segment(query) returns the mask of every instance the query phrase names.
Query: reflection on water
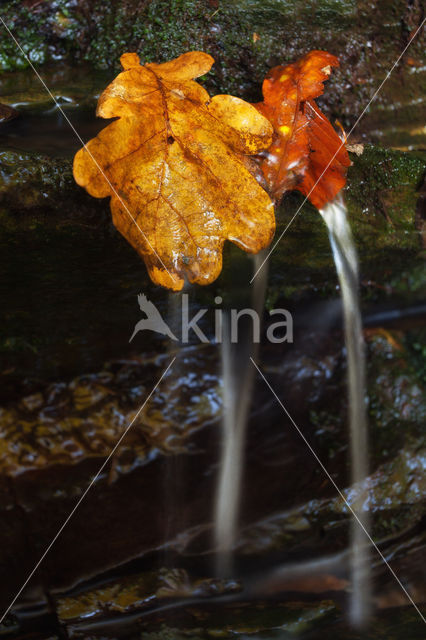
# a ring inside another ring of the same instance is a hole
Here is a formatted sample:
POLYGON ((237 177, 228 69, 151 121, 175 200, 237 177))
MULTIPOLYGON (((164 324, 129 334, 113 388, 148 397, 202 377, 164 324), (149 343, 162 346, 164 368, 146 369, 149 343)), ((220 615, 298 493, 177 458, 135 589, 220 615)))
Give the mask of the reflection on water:
MULTIPOLYGON (((81 147, 80 141, 65 119, 62 113, 55 106, 45 111, 40 112, 23 110, 20 116, 13 120, 2 125, 0 129, 0 148, 47 154, 59 157, 72 157, 81 147)), ((111 120, 95 118, 93 108, 65 108, 66 114, 85 142, 97 135, 111 120)))

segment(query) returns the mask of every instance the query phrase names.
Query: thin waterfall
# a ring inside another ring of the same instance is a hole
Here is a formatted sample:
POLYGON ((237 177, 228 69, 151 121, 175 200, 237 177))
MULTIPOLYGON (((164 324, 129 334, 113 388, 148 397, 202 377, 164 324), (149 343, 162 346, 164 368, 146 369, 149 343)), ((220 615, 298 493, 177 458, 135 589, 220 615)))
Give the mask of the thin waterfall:
MULTIPOLYGON (((164 491, 164 511, 163 540, 164 550, 162 560, 163 566, 169 567, 173 553, 169 544, 178 529, 177 525, 182 504, 182 488, 183 484, 181 460, 179 455, 165 455, 164 460, 164 471, 163 475, 164 491)), ((167 323, 172 333, 180 339, 182 332, 182 296, 185 287, 182 292, 169 292, 167 303, 167 323)), ((169 340, 168 347, 170 358, 177 356, 170 374, 166 379, 164 386, 164 392, 170 392, 181 372, 183 358, 179 358, 179 351, 182 343, 169 340)))
MULTIPOLYGON (((228 314, 224 314, 221 347, 223 396, 222 443, 215 513, 215 544, 217 551, 217 571, 219 575, 228 576, 232 573, 232 553, 237 534, 244 456, 245 436, 256 370, 251 364, 250 357, 257 361, 259 345, 254 338, 255 333, 247 332, 244 343, 232 344, 232 335, 231 322, 228 314)), ((265 301, 268 270, 265 264, 254 281, 252 292, 252 307, 261 322, 265 301)), ((258 271, 264 260, 264 251, 253 257, 254 273, 258 271)))
POLYGON ((221 453, 216 503, 215 520, 215 540, 217 551, 217 573, 222 576, 228 576, 232 570, 231 561, 237 523, 243 458, 244 433, 237 423, 237 395, 235 373, 231 353, 231 337, 230 322, 228 314, 224 314, 221 348, 221 357, 223 388, 223 407, 221 453))
POLYGON ((366 498, 363 484, 368 474, 368 433, 365 398, 366 382, 366 373, 365 358, 358 290, 358 260, 343 198, 339 195, 334 201, 326 205, 320 212, 327 226, 341 291, 343 308, 345 342, 347 355, 351 470, 351 484, 358 493, 352 507, 359 521, 353 518, 351 525, 351 567, 353 588, 350 615, 353 624, 359 626, 366 622, 370 613, 371 593, 369 558, 369 547, 363 527, 369 531, 369 511, 362 508, 366 498))

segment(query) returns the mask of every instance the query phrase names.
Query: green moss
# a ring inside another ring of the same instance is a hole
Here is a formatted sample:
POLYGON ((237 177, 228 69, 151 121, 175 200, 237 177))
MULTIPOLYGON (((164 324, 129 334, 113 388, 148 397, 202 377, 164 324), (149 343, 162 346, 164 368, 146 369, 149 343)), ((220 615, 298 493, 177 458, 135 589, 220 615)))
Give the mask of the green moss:
POLYGON ((424 261, 421 255, 420 235, 415 226, 415 216, 416 204, 419 196, 418 191, 426 169, 426 154, 422 152, 403 152, 370 145, 366 145, 364 152, 360 157, 353 157, 353 166, 349 169, 346 196, 350 218, 361 260, 361 265, 364 277, 380 283, 382 287, 386 283, 390 290, 402 294, 425 292, 426 284, 424 261))
MULTIPOLYGON (((15 233, 22 233, 25 229, 33 234, 45 235, 46 229, 53 227, 66 227, 72 222, 90 224, 93 220, 104 221, 109 218, 104 202, 93 199, 75 184, 72 173, 72 163, 71 159, 53 158, 44 155, 13 151, 0 151, 0 238, 15 233)), ((71 233, 72 227, 68 227, 71 233)))
POLYGON ((368 340, 368 373, 369 407, 372 449, 374 460, 382 460, 397 454, 404 444, 411 441, 419 441, 422 437, 422 426, 426 419, 425 386, 426 359, 420 347, 425 331, 413 329, 402 336, 399 332, 389 333, 379 331, 368 340))
MULTIPOLYGON (((58 0, 49 7, 36 7, 32 10, 19 0, 13 0, 2 6, 2 16, 9 28, 32 63, 38 66, 50 60, 69 54, 72 48, 71 43, 76 37, 80 25, 72 9, 74 3, 69 0, 58 0)), ((26 58, 3 28, 0 40, 0 71, 8 71, 21 69, 29 66, 26 58)))
POLYGON ((426 329, 419 329, 421 330, 408 332, 405 338, 405 344, 410 360, 410 364, 414 373, 415 371, 421 383, 426 386, 426 329))
MULTIPOLYGON (((326 49, 339 57, 340 67, 334 70, 320 102, 332 116, 337 116, 345 127, 350 127, 385 77, 391 60, 397 59, 403 45, 409 42, 419 18, 414 7, 408 7, 404 0, 374 4, 349 0, 310 0, 306 2, 275 0, 233 0, 216 5, 209 0, 126 0, 110 3, 99 0, 59 0, 26 6, 19 0, 8 0, 3 9, 3 17, 36 66, 48 62, 56 65, 59 59, 74 64, 85 61, 95 68, 115 73, 120 70, 119 57, 126 51, 137 51, 144 62, 169 60, 186 51, 199 49, 209 53, 216 59, 212 71, 202 80, 211 93, 233 93, 251 101, 260 99, 262 79, 271 67, 293 61, 311 49, 326 49)), ((406 148, 410 145, 423 146, 421 101, 426 85, 426 74, 420 62, 423 54, 420 37, 410 42, 410 64, 402 64, 383 86, 359 128, 374 132, 370 139, 406 148)), ((29 65, 5 30, 0 30, 0 71, 13 71, 29 65)))
MULTIPOLYGON (((34 62, 41 63, 66 59, 76 62, 87 61, 96 67, 118 70, 120 55, 127 50, 139 51, 144 61, 164 61, 188 50, 201 49, 212 54, 217 62, 207 84, 221 92, 233 92, 245 97, 258 99, 260 81, 269 67, 292 60, 312 49, 327 49, 339 56, 342 66, 333 73, 325 100, 346 124, 353 121, 388 70, 389 62, 401 52, 401 40, 410 36, 412 19, 407 13, 405 1, 397 0, 377 6, 352 0, 311 0, 305 2, 274 0, 237 0, 221 3, 217 7, 208 0, 153 0, 146 2, 131 0, 109 3, 99 0, 57 0, 53 3, 37 3, 28 9, 19 0, 8 0, 3 9, 3 17, 34 62)), ((421 95, 421 72, 415 75, 404 69, 403 89, 399 77, 385 85, 374 104, 378 106, 393 103, 392 95, 404 96, 404 105, 399 104, 396 114, 401 113, 401 107, 421 95)), ((6 32, 0 31, 0 70, 16 70, 28 64, 6 32)), ((421 56, 421 45, 415 40, 410 49, 412 57, 421 56)))
POLYGON ((421 152, 407 153, 371 145, 365 145, 363 154, 353 159, 354 165, 349 170, 348 178, 350 187, 349 192, 352 196, 355 192, 359 199, 361 186, 363 190, 367 176, 369 189, 364 200, 368 199, 372 189, 387 188, 398 188, 402 186, 410 186, 413 190, 417 188, 426 169, 426 154, 421 152))
MULTIPOLYGON (((378 283, 378 288, 367 286, 363 289, 363 298, 375 299, 387 291, 412 297, 414 291, 419 298, 426 290, 424 260, 420 251, 420 238, 414 222, 416 201, 418 197, 416 190, 425 170, 425 154, 421 152, 399 152, 366 145, 363 155, 353 158, 354 163, 349 172, 346 194, 350 219, 360 254, 363 280, 378 283)), ((13 151, 1 151, 0 156, 0 229, 12 231, 23 224, 33 232, 47 226, 68 224, 72 221, 89 223, 96 219, 110 225, 109 207, 104 201, 91 198, 73 181, 71 160, 66 158, 53 158, 43 155, 13 151)), ((303 198, 300 194, 294 192, 287 195, 277 213, 277 240, 297 211, 296 217, 273 252, 271 259, 271 273, 267 304, 272 307, 280 298, 294 299, 313 292, 320 296, 335 295, 337 282, 326 229, 317 211, 306 202, 298 213, 303 198)), ((236 269, 244 281, 250 277, 251 267, 249 258, 238 249, 226 243, 223 275, 213 288, 222 288, 226 298, 227 282, 235 279, 236 269)), ((205 293, 212 294, 209 287, 205 293)))
MULTIPOLYGON (((426 167, 426 154, 422 152, 402 152, 366 144, 363 155, 352 157, 353 164, 350 168, 345 196, 356 245, 360 255, 362 281, 366 283, 362 290, 363 299, 377 299, 391 293, 412 298, 414 292, 419 298, 426 293, 426 273, 420 243, 420 235, 415 226, 415 214, 418 192, 426 167)), ((277 213, 277 225, 276 240, 281 237, 271 256, 271 272, 268 300, 273 305, 279 297, 295 299, 314 292, 319 296, 335 295, 337 282, 326 229, 317 211, 308 203, 303 204, 303 196, 294 192, 287 195, 277 213)))

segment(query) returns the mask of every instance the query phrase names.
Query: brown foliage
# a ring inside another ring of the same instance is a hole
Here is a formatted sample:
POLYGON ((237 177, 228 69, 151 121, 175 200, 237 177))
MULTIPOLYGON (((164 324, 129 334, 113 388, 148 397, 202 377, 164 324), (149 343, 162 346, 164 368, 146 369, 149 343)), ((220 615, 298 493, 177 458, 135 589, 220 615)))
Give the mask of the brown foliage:
POLYGON ((106 118, 117 118, 75 155, 74 174, 76 181, 95 197, 111 196, 111 209, 114 224, 144 259, 153 282, 178 291, 183 287, 185 275, 191 283, 207 284, 213 281, 221 272, 223 243, 227 238, 249 253, 256 253, 270 243, 275 229, 273 203, 247 168, 247 157, 268 148, 271 143, 273 131, 270 123, 256 108, 236 97, 220 95, 213 98, 193 79, 208 72, 214 59, 204 52, 189 52, 167 63, 141 65, 136 53, 126 53, 121 58, 123 70, 102 94, 98 102, 97 115, 106 118))
POLYGON ((221 95, 212 98, 194 79, 210 70, 214 58, 198 51, 186 53, 168 63, 140 65, 138 54, 126 53, 120 58, 124 71, 105 89, 98 102, 97 115, 106 118, 118 118, 75 155, 74 174, 76 181, 95 197, 110 196, 113 223, 144 259, 152 280, 170 289, 181 290, 185 277, 191 282, 208 285, 221 272, 223 243, 228 239, 249 253, 256 253, 270 243, 275 227, 272 199, 278 203, 287 190, 298 189, 319 209, 332 200, 345 183, 349 157, 339 137, 313 100, 323 93, 323 83, 339 61, 326 51, 312 51, 295 63, 273 68, 263 82, 264 102, 252 106, 236 97, 221 95))
POLYGON ((271 146, 261 159, 259 163, 265 182, 265 187, 277 203, 287 190, 297 189, 307 196, 317 208, 321 208, 336 195, 346 182, 346 170, 350 163, 349 157, 339 137, 327 119, 313 100, 323 93, 323 83, 330 74, 332 66, 338 66, 338 59, 325 51, 311 51, 297 62, 289 65, 275 67, 268 73, 263 83, 264 102, 254 105, 274 125, 274 138, 271 146), (318 184, 313 187, 320 177, 318 184))

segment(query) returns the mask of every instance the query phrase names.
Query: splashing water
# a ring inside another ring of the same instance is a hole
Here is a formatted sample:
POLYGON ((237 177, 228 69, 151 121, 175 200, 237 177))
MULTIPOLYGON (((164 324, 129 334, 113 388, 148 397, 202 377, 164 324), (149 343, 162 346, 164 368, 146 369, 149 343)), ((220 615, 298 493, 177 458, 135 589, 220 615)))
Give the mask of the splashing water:
MULTIPOLYGON (((254 334, 247 333, 244 345, 241 342, 233 348, 230 323, 228 315, 224 313, 221 349, 223 389, 222 445, 215 513, 215 543, 217 551, 217 573, 222 576, 229 576, 232 572, 232 551, 236 538, 238 526, 238 514, 241 492, 245 436, 256 370, 251 364, 250 358, 257 359, 259 345, 254 339, 254 334)), ((264 308, 268 270, 265 264, 253 284, 252 295, 252 308, 261 319, 264 308)), ((254 256, 254 274, 258 271, 264 260, 265 251, 254 256)))
POLYGON ((359 489, 359 494, 352 507, 358 519, 353 518, 351 529, 351 565, 353 589, 350 614, 352 623, 358 626, 364 624, 368 620, 371 598, 369 572, 369 549, 364 529, 369 530, 369 512, 362 509, 366 494, 360 489, 368 473, 368 440, 365 395, 365 358, 358 290, 358 261, 350 227, 347 218, 347 209, 340 195, 334 201, 326 205, 320 212, 327 226, 341 291, 343 307, 345 341, 347 356, 349 404, 349 418, 351 453, 351 484, 359 489))

